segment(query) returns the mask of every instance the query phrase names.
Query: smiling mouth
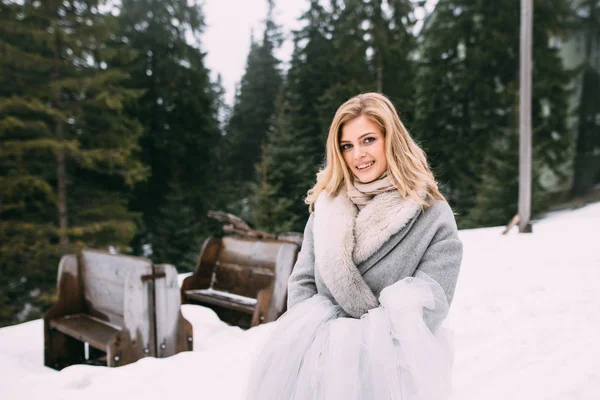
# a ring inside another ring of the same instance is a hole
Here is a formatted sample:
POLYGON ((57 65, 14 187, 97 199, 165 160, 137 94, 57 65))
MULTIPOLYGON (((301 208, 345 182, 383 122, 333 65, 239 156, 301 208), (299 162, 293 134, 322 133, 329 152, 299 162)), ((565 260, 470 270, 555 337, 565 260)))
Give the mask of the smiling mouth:
POLYGON ((372 162, 365 163, 357 166, 356 168, 360 171, 366 170, 367 169, 373 165, 375 161, 370 161, 372 162))

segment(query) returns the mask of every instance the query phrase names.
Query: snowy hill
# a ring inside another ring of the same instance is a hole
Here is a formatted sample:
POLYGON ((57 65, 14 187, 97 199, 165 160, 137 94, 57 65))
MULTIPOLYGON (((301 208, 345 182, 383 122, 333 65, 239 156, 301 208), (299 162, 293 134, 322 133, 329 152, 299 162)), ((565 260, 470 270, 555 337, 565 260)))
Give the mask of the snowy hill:
MULTIPOLYGON (((533 235, 520 235, 515 232, 501 237, 502 227, 461 231, 465 256, 448 323, 455 333, 454 400, 472 400, 600 399, 600 297, 598 288, 600 280, 600 202, 577 210, 555 213, 536 223, 533 235)), ((164 359, 144 359, 130 365, 115 369, 87 366, 73 366, 59 372, 43 367, 43 326, 40 320, 0 329, 0 391, 3 399, 119 399, 123 398, 164 399, 182 396, 203 399, 242 399, 244 382, 256 350, 267 340, 274 324, 268 324, 245 332, 220 322, 211 310, 198 306, 183 306, 183 313, 194 326, 195 351, 164 359)))

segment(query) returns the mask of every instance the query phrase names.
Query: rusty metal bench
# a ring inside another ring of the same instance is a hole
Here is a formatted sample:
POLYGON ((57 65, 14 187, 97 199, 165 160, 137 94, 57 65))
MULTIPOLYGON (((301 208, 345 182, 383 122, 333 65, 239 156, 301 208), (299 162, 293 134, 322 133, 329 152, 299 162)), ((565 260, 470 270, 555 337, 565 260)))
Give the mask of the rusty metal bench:
POLYGON ((296 260, 300 245, 289 241, 233 236, 227 236, 222 238, 209 238, 204 242, 195 273, 184 280, 181 289, 182 303, 199 304, 213 309, 222 321, 245 328, 276 320, 286 310, 287 281, 296 260))
POLYGON ((77 255, 65 255, 59 265, 57 286, 58 292, 57 304, 44 316, 44 364, 57 370, 73 364, 86 363, 112 367, 126 365, 146 356, 167 357, 182 351, 192 350, 193 342, 192 326, 180 313, 180 297, 175 266, 166 264, 154 265, 145 258, 116 255, 94 250, 84 250, 77 255))

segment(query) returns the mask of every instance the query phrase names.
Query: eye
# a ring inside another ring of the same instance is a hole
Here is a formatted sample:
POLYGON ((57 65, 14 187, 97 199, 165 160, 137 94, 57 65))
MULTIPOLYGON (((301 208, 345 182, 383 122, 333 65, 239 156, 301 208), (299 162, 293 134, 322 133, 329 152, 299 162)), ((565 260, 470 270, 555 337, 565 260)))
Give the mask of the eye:
POLYGON ((352 145, 350 144, 344 144, 340 146, 341 151, 345 151, 351 149, 352 147, 352 145))
POLYGON ((373 142, 377 139, 374 137, 368 137, 364 139, 364 143, 368 144, 373 142))

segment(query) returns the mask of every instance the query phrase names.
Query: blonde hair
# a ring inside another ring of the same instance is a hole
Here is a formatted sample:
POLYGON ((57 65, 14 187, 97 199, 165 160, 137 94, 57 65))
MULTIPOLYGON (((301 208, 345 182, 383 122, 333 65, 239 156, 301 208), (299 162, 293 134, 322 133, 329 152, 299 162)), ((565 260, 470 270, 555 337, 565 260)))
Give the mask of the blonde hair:
POLYGON ((341 130, 345 123, 360 116, 364 116, 380 127, 385 139, 385 151, 388 167, 387 172, 392 182, 403 197, 411 197, 425 207, 430 205, 434 199, 446 200, 439 191, 437 183, 429 166, 424 152, 409 134, 400 119, 395 108, 388 98, 378 93, 364 93, 351 98, 339 107, 334 117, 329 130, 326 146, 326 164, 317 174, 316 185, 309 191, 305 200, 311 210, 321 192, 325 190, 329 195, 337 195, 346 182, 352 180, 351 173, 342 156, 339 143, 341 130), (424 192, 428 196, 421 196, 424 192))

